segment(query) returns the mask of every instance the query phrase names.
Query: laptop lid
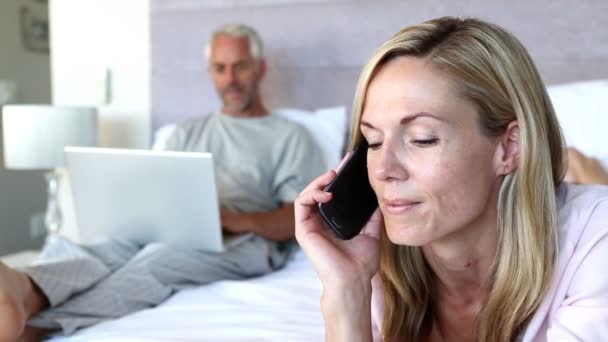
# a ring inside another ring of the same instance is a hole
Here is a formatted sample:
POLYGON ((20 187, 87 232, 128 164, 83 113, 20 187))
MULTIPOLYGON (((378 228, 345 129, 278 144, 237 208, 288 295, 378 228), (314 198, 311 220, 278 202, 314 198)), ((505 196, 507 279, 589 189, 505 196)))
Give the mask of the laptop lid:
POLYGON ((125 239, 141 244, 160 242, 179 247, 217 251, 223 250, 218 201, 212 156, 208 153, 158 151, 80 147, 65 147, 66 159, 73 195, 78 229, 82 241, 86 243, 103 236, 120 239, 125 239))

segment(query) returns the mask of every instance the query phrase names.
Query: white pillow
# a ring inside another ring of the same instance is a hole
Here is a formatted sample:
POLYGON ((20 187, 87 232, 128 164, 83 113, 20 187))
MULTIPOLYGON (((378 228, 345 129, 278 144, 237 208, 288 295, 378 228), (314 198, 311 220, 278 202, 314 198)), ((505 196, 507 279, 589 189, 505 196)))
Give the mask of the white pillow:
POLYGON ((166 144, 168 139, 171 135, 176 127, 176 124, 168 124, 160 127, 154 134, 152 146, 152 150, 165 150, 166 144))
MULTIPOLYGON (((275 110, 273 113, 299 124, 306 128, 322 150, 326 170, 335 167, 341 159, 345 141, 347 136, 348 124, 347 116, 345 107, 322 108, 311 112, 306 110, 286 108, 275 110)), ((155 132, 153 142, 152 149, 156 150, 160 150, 164 149, 167 140, 175 128, 176 124, 170 124, 161 127, 155 132)))
POLYGON ((335 107, 333 108, 327 108, 319 109, 313 112, 299 109, 286 108, 278 109, 272 112, 278 115, 304 126, 321 148, 326 170, 335 167, 341 159, 343 150, 347 135, 348 123, 346 111, 346 107, 335 107))
POLYGON ((549 86, 547 89, 563 131, 567 145, 574 147, 586 154, 598 158, 608 168, 608 80, 593 80, 549 86))

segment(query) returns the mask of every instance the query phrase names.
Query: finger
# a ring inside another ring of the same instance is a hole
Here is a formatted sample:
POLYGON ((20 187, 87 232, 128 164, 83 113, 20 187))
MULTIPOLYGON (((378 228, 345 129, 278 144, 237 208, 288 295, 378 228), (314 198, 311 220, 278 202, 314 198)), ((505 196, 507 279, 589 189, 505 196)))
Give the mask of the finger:
POLYGON ((324 203, 330 201, 332 197, 332 194, 321 190, 310 190, 302 193, 296 200, 294 204, 294 214, 295 222, 296 226, 303 224, 310 219, 316 212, 316 205, 319 203, 324 203))
POLYGON ((301 194, 308 191, 313 190, 320 190, 324 189, 327 185, 333 181, 336 175, 335 171, 333 170, 328 170, 328 171, 319 176, 310 183, 305 187, 301 194))
MULTIPOLYGON (((302 225, 301 229, 296 228, 296 239, 305 252, 305 253, 312 262, 315 257, 312 255, 320 253, 327 256, 326 252, 332 254, 336 252, 337 244, 346 242, 336 237, 337 236, 318 221, 319 225, 302 225)), ((321 260, 321 262, 325 262, 328 260, 321 260)))
POLYGON ((311 242, 311 240, 319 240, 327 241, 322 244, 332 243, 333 237, 327 233, 325 226, 318 220, 314 220, 317 222, 312 221, 307 223, 296 223, 295 232, 295 237, 299 244, 304 248, 306 248, 311 245, 318 245, 320 242, 311 242))
POLYGON ((332 194, 328 192, 322 190, 316 189, 305 191, 298 196, 295 202, 302 206, 313 206, 319 203, 323 203, 327 202, 331 200, 332 194))
POLYGON ((352 151, 348 151, 344 156, 337 166, 337 167, 334 168, 334 171, 337 173, 342 167, 346 162, 352 154, 353 153, 352 151))
POLYGON ((380 238, 380 232, 383 226, 383 217, 381 212, 379 208, 377 208, 372 215, 369 220, 364 227, 361 233, 372 237, 378 239, 380 238))
POLYGON ((310 232, 296 235, 296 239, 307 257, 311 262, 313 264, 318 276, 323 278, 323 274, 327 272, 328 261, 335 260, 339 257, 339 251, 331 238, 321 232, 310 232))

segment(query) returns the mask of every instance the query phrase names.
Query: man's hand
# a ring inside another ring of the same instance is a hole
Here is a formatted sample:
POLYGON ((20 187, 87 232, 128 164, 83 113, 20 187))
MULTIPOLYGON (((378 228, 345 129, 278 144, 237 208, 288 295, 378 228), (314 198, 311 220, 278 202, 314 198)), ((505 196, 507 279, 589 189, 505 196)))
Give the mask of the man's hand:
POLYGON ((224 230, 229 233, 236 234, 245 233, 244 228, 247 224, 243 224, 244 219, 244 215, 230 210, 225 208, 220 208, 220 216, 221 224, 224 230))
POLYGON ((284 203, 280 208, 266 212, 259 212, 239 213, 223 208, 220 209, 220 217, 222 226, 224 231, 235 234, 247 233, 251 232, 271 240, 278 241, 285 241, 295 237, 294 224, 294 207, 293 203, 284 203))

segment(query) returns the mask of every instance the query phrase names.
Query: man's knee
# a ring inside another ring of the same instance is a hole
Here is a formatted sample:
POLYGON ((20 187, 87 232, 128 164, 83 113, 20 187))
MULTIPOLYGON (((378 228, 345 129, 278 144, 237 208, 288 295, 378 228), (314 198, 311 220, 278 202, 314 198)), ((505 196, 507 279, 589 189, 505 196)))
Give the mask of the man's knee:
POLYGON ((152 254, 163 253, 172 250, 172 247, 171 247, 166 244, 158 242, 153 242, 145 245, 138 253, 138 255, 147 255, 152 254))
POLYGON ((171 257, 180 252, 176 249, 163 243, 155 242, 146 245, 134 256, 132 260, 127 263, 126 267, 140 267, 149 268, 156 265, 162 265, 172 258, 171 257))

